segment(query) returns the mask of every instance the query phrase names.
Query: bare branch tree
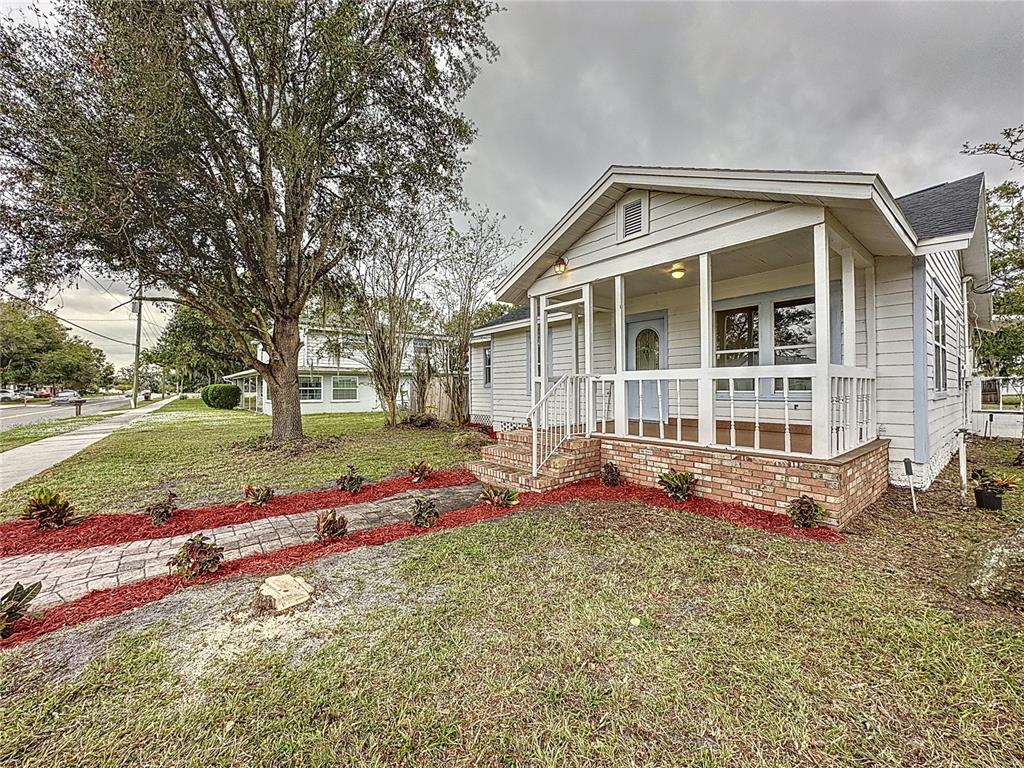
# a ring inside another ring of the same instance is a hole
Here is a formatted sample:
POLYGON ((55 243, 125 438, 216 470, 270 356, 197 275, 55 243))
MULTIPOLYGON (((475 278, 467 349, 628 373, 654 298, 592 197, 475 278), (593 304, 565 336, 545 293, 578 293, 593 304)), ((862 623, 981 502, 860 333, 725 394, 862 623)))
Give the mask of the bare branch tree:
POLYGON ((443 388, 451 403, 455 420, 462 421, 468 416, 469 393, 468 370, 471 334, 481 311, 493 297, 493 292, 505 270, 506 261, 524 244, 525 235, 521 227, 509 233, 504 232, 505 217, 482 207, 469 211, 469 220, 464 232, 457 233, 439 265, 436 281, 436 306, 443 338, 440 342, 437 363, 442 375, 443 388))

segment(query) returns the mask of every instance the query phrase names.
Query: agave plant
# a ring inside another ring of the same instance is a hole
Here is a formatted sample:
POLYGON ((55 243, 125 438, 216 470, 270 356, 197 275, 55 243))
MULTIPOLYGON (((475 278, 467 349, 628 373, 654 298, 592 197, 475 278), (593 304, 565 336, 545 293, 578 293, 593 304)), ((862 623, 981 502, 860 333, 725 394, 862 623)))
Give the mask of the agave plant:
POLYGON ((0 638, 5 638, 13 634, 15 622, 24 617, 35 618, 40 618, 40 614, 33 613, 28 610, 30 604, 40 592, 42 585, 40 581, 25 587, 18 581, 14 586, 0 598, 0 638))
POLYGON ((203 574, 216 572, 223 557, 223 548, 215 545, 213 541, 201 533, 197 533, 184 542, 176 554, 168 561, 168 565, 176 569, 178 573, 183 579, 187 580, 203 574))
POLYGON ((439 518, 439 512, 435 500, 429 497, 419 497, 414 500, 411 512, 411 520, 412 524, 418 527, 425 528, 431 527, 439 518))
POLYGON ((318 512, 316 520, 314 534, 317 541, 327 541, 340 538, 347 533, 347 521, 344 514, 339 514, 336 509, 325 509, 318 512))
POLYGON ((693 473, 687 472, 665 472, 660 475, 658 483, 665 491, 670 498, 677 501, 687 501, 693 494, 693 489, 696 484, 696 478, 693 473))
POLYGON ((248 484, 244 487, 244 503, 256 507, 262 507, 267 505, 273 498, 275 494, 274 489, 269 486, 256 486, 248 484))
POLYGON ((165 499, 150 504, 146 506, 144 511, 150 518, 154 525, 163 525, 171 519, 176 509, 176 505, 175 500, 178 496, 173 492, 169 491, 165 499))
POLYGON ((421 461, 414 464, 410 465, 409 470, 413 482, 420 482, 428 478, 432 472, 432 468, 430 464, 424 461, 421 461))
POLYGON ((350 464, 346 466, 348 470, 347 474, 337 479, 336 483, 338 487, 351 493, 357 493, 365 483, 366 478, 358 474, 354 465, 350 464))
POLYGON ((600 478, 603 485, 609 487, 618 487, 622 482, 621 474, 617 466, 611 462, 606 462, 601 468, 600 478))
POLYGON ((26 510, 22 515, 23 519, 35 520, 39 529, 58 529, 79 523, 82 518, 74 516, 74 507, 66 496, 47 488, 40 488, 29 497, 26 510))
POLYGON ((804 528, 816 527, 825 517, 824 509, 808 495, 801 495, 792 499, 788 505, 788 510, 793 526, 804 528))
POLYGON ((479 497, 479 501, 498 508, 509 508, 519 503, 518 494, 516 490, 491 486, 486 486, 479 497))

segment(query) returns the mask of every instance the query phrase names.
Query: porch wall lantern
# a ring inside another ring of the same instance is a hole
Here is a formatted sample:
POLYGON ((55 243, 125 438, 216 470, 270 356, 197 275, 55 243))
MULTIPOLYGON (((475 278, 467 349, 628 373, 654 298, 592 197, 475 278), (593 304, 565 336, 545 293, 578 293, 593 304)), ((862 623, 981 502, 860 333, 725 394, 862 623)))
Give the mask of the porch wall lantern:
POLYGON ((677 280, 682 278, 687 274, 684 267, 681 263, 677 263, 672 265, 672 269, 670 273, 672 278, 677 280))
POLYGON ((567 269, 567 261, 563 257, 559 256, 555 262, 553 266, 554 273, 557 275, 561 275, 565 273, 567 269))

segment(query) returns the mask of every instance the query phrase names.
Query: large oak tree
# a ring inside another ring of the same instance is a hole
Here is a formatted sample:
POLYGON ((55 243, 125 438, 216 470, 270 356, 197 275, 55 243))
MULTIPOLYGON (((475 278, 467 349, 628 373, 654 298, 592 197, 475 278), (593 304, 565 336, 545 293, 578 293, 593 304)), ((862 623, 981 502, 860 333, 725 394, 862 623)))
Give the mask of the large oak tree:
POLYGON ((298 395, 299 320, 306 303, 324 279, 344 264, 351 242, 382 207, 398 196, 456 195, 472 127, 458 107, 481 62, 497 54, 483 27, 496 6, 477 0, 292 0, 171 0, 127 3, 116 0, 65 0, 51 20, 3 23, 0 33, 0 226, 4 231, 4 271, 31 287, 71 280, 82 262, 120 279, 147 284, 159 297, 198 309, 227 331, 249 363, 267 379, 274 402, 272 437, 279 442, 302 435, 298 395))

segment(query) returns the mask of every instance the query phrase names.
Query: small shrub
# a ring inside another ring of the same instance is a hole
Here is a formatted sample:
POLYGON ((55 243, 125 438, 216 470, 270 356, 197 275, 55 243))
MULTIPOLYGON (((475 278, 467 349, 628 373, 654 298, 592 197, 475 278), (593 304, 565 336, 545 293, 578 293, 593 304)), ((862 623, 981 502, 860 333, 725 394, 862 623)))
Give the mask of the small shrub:
POLYGON ((454 448, 459 449, 478 449, 493 442, 488 436, 481 432, 474 431, 472 432, 463 432, 458 434, 453 437, 451 443, 454 448))
POLYGON ((15 623, 20 619, 25 617, 34 618, 40 618, 40 614, 33 613, 28 610, 30 604, 40 592, 42 585, 41 581, 24 587, 20 582, 16 582, 14 586, 0 598, 0 638, 7 638, 13 633, 15 623))
POLYGON ((615 464, 611 462, 607 462, 602 466, 601 471, 600 478, 603 485, 609 487, 616 487, 622 484, 622 480, 621 473, 615 464))
POLYGON ((61 494, 46 488, 39 488, 28 500, 26 509, 21 518, 35 520, 39 529, 58 529, 81 522, 81 517, 74 516, 74 507, 68 499, 61 494))
POLYGON ((185 400, 189 399, 189 397, 187 393, 180 393, 177 398, 177 399, 181 400, 185 400))
POLYGON ((365 477, 357 473, 354 465, 350 464, 346 466, 348 470, 347 474, 339 478, 335 481, 338 487, 351 493, 356 493, 362 488, 366 481, 365 477))
POLYGON ((411 413, 403 419, 402 424, 421 429, 428 429, 440 426, 440 421, 433 414, 425 413, 411 413))
POLYGON ((169 521, 173 515, 176 509, 175 499, 178 497, 174 492, 169 491, 165 499, 150 504, 145 507, 145 513, 150 517, 151 521, 154 525, 162 525, 169 521))
POLYGON ((659 477, 658 484, 664 489, 668 496, 674 500, 682 502, 687 500, 692 497, 696 479, 693 473, 673 471, 662 473, 659 477))
POLYGON ((237 385, 231 384, 212 384, 205 388, 206 395, 204 401, 209 407, 217 409, 225 409, 229 410, 237 407, 241 399, 241 390, 237 385))
POLYGON ((188 580, 202 574, 217 572, 223 556, 223 548, 218 546, 211 540, 201 533, 197 533, 186 541, 172 558, 168 561, 168 565, 175 568, 183 579, 188 580))
POLYGON ((314 532, 316 540, 322 542, 340 538, 347 533, 347 521, 344 514, 339 514, 336 509, 319 510, 315 523, 315 530, 314 532))
POLYGON ((516 490, 491 486, 486 486, 479 497, 479 501, 490 505, 497 508, 509 508, 519 503, 518 494, 516 490))
POLYGON ((413 482, 420 482, 428 478, 432 473, 432 468, 430 464, 424 461, 419 462, 409 466, 409 474, 411 475, 413 482))
POLYGON ((200 397, 204 403, 209 407, 212 407, 210 403, 209 396, 210 389, 212 385, 207 385, 200 389, 200 397))
POLYGON ((975 470, 974 476, 976 487, 979 489, 998 496, 1002 496, 1007 492, 1016 488, 1018 483, 1018 477, 1012 473, 997 471, 992 472, 985 470, 975 470))
POLYGON ((792 522, 795 527, 806 528, 816 527, 825 517, 824 509, 810 497, 806 495, 801 495, 792 499, 788 505, 788 511, 792 522))
POLYGON ((255 507, 262 507, 269 503, 273 498, 275 493, 273 488, 269 486, 256 486, 247 484, 244 488, 244 504, 255 507))
POLYGON ((413 525, 423 528, 429 528, 439 519, 439 512, 435 500, 429 497, 419 497, 414 500, 411 512, 411 521, 413 525))

